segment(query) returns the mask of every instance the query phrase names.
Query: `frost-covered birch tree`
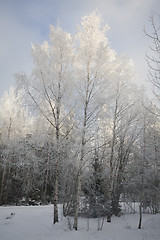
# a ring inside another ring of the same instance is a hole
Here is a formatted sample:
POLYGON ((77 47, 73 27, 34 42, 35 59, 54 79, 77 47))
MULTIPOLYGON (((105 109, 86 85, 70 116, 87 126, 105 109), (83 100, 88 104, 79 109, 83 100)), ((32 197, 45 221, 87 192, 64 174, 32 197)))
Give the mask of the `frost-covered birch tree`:
POLYGON ((86 156, 87 152, 87 143, 93 141, 94 133, 96 129, 96 123, 98 116, 99 112, 104 104, 105 91, 111 79, 112 71, 112 64, 115 59, 115 54, 113 50, 111 50, 109 43, 105 35, 106 31, 108 27, 106 26, 102 28, 101 23, 101 17, 95 12, 94 12, 88 16, 82 18, 82 22, 78 32, 76 36, 77 44, 77 48, 75 64, 75 69, 76 81, 78 88, 77 96, 78 98, 78 109, 77 114, 79 123, 80 139, 80 145, 79 154, 78 158, 79 162, 78 181, 77 186, 77 195, 75 211, 74 222, 74 229, 77 230, 78 228, 78 217, 80 198, 81 194, 82 174, 84 160, 86 156))
POLYGON ((1 146, 3 146, 1 149, 1 157, 0 166, 1 170, 0 179, 0 204, 6 203, 5 202, 6 196, 8 193, 8 189, 9 183, 11 180, 11 174, 12 176, 11 169, 15 165, 17 165, 17 161, 16 157, 12 157, 15 155, 15 150, 18 143, 21 138, 25 137, 32 125, 32 119, 29 115, 26 108, 24 107, 22 103, 21 98, 22 97, 20 91, 17 95, 14 88, 11 88, 9 91, 4 94, 0 101, 0 136, 1 146), (13 161, 10 160, 13 159, 13 161))
POLYGON ((60 152, 61 142, 64 137, 65 139, 65 132, 63 132, 64 123, 66 119, 73 112, 69 108, 69 103, 72 90, 72 78, 71 74, 72 70, 72 63, 74 54, 73 49, 72 39, 70 35, 62 30, 59 26, 56 27, 50 26, 50 43, 46 42, 46 41, 42 44, 32 44, 32 53, 34 64, 34 68, 30 77, 29 78, 24 75, 18 75, 18 83, 24 82, 26 92, 28 93, 36 107, 39 111, 46 119, 50 123, 53 128, 55 132, 55 136, 53 136, 53 141, 55 138, 56 144, 56 157, 55 174, 54 209, 54 223, 58 222, 58 198, 59 172, 60 152))
POLYGON ((122 191, 122 187, 123 173, 125 168, 128 161, 132 146, 138 135, 139 131, 137 126, 138 116, 137 110, 138 98, 138 89, 134 85, 131 80, 133 76, 133 69, 132 62, 127 59, 123 57, 118 57, 114 65, 115 70, 114 74, 114 78, 108 90, 108 100, 105 104, 101 112, 99 119, 99 138, 104 150, 104 158, 106 158, 106 166, 108 174, 107 188, 106 197, 108 207, 108 222, 110 222, 112 214, 118 215, 119 207, 119 198, 122 191))

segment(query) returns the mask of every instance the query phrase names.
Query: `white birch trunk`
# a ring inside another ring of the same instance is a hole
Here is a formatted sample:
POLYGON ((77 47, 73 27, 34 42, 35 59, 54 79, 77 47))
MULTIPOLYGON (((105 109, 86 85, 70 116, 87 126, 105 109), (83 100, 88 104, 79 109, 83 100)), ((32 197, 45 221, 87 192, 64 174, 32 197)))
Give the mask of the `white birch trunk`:
POLYGON ((82 135, 81 146, 80 159, 78 175, 78 180, 77 178, 78 183, 77 192, 76 201, 75 214, 74 219, 74 223, 73 228, 76 230, 78 230, 78 215, 79 209, 80 195, 81 191, 82 177, 82 171, 84 155, 85 139, 86 132, 87 118, 88 99, 89 89, 89 75, 88 73, 87 83, 86 96, 85 100, 84 115, 83 124, 82 135))

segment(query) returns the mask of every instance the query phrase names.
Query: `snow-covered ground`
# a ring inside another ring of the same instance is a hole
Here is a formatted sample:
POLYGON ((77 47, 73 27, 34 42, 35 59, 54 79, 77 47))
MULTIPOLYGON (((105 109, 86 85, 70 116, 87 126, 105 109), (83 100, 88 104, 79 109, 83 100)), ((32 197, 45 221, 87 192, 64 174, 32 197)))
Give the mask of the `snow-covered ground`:
POLYGON ((60 211, 60 221, 58 224, 52 225, 53 213, 53 204, 48 206, 30 206, 8 207, 0 207, 0 240, 160 240, 160 214, 155 215, 147 214, 143 214, 143 228, 140 230, 137 229, 139 216, 136 214, 127 214, 123 215, 119 218, 115 217, 112 218, 112 223, 107 223, 105 219, 102 231, 97 231, 98 221, 99 221, 101 225, 101 219, 90 219, 89 222, 85 219, 79 218, 79 231, 69 230, 68 224, 72 219, 67 220, 67 218, 64 218, 60 211))

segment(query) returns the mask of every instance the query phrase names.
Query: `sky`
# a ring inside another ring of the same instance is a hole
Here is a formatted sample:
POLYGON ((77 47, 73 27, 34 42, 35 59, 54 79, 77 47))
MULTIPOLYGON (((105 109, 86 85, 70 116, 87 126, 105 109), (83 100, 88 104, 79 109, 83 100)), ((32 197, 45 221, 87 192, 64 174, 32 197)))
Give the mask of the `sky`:
POLYGON ((160 0, 0 0, 0 98, 12 85, 13 87, 15 81, 14 76, 15 73, 23 71, 29 74, 33 66, 31 55, 31 43, 41 43, 46 40, 48 40, 49 34, 49 25, 57 25, 58 22, 62 28, 72 34, 76 34, 77 27, 81 21, 81 17, 88 15, 97 9, 100 14, 101 14, 105 24, 109 25, 110 29, 107 33, 107 38, 108 38, 112 48, 120 55, 126 55, 133 60, 135 68, 135 74, 134 81, 139 85, 143 84, 145 88, 148 88, 147 77, 147 65, 145 59, 145 54, 148 48, 149 42, 143 31, 144 24, 149 31, 150 29, 148 19, 152 14, 160 12, 160 0))

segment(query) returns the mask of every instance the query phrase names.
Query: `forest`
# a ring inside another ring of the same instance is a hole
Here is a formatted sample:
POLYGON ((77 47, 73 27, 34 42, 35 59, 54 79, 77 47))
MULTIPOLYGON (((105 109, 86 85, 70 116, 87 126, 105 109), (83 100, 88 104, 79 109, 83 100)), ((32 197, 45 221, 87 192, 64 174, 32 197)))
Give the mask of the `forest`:
POLYGON ((141 217, 143 210, 155 214, 160 211, 160 128, 158 103, 160 95, 160 72, 159 67, 160 41, 158 37, 159 33, 152 19, 154 34, 145 33, 152 40, 156 57, 147 56, 149 72, 149 79, 154 87, 155 101, 148 99, 145 90, 134 82, 135 72, 133 62, 126 56, 120 55, 113 50, 109 41, 106 37, 109 27, 105 25, 96 11, 87 16, 83 17, 76 34, 72 35, 64 31, 59 25, 50 27, 49 42, 45 41, 41 44, 37 43, 32 44, 31 48, 34 67, 30 75, 23 72, 15 74, 15 86, 5 93, 0 100, 0 205, 44 205, 52 203, 54 207, 54 216, 53 223, 59 222, 58 204, 63 204, 63 216, 74 216, 73 228, 78 231, 78 217, 93 218, 106 217, 108 222, 112 222, 112 215, 121 216, 121 202, 130 203, 139 203, 140 217, 139 228, 141 228, 141 217))

